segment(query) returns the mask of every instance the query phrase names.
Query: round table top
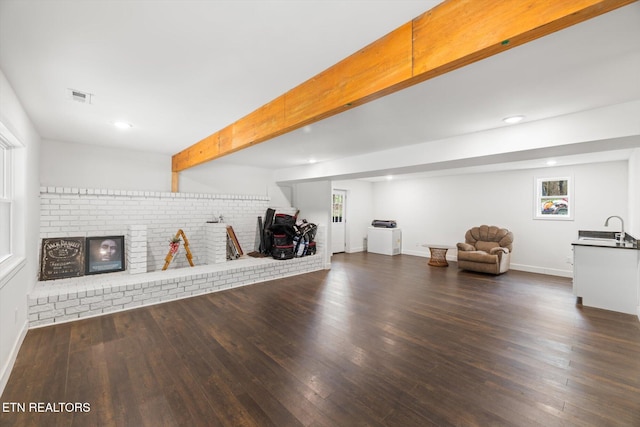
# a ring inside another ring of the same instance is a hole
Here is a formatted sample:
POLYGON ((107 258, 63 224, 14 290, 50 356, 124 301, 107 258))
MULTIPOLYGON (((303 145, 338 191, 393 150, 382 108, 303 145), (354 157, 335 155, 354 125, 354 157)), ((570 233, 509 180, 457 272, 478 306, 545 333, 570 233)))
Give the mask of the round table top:
POLYGON ((427 247, 433 249, 453 249, 457 247, 458 246, 454 246, 443 244, 434 244, 426 243, 421 245, 424 247, 427 247))

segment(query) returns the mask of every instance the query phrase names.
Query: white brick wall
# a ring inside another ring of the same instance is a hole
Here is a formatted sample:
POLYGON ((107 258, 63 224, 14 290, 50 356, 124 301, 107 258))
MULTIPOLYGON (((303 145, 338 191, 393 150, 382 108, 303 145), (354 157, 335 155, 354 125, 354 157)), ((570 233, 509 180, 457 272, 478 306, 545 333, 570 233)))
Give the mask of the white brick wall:
MULTIPOLYGON (((270 258, 247 258, 226 262, 226 224, 232 225, 244 252, 254 251, 258 238, 256 217, 264 215, 269 203, 268 196, 212 195, 43 187, 41 191, 41 238, 107 235, 126 235, 127 271, 107 274, 39 282, 28 297, 30 326, 39 326, 79 319, 265 281, 323 269, 325 229, 320 226, 316 237, 318 253, 312 256, 281 261, 270 258), (189 267, 183 249, 174 258, 168 271, 161 271, 169 246, 169 240, 179 229, 183 229, 189 241, 195 267, 189 267), (224 216, 224 223, 210 224, 205 221, 224 216)), ((294 214, 295 208, 279 208, 278 212, 294 214)))
POLYGON ((227 235, 226 224, 222 223, 214 223, 212 224, 206 224, 205 229, 207 252, 207 264, 212 264, 225 263, 227 260, 227 235))
MULTIPOLYGON (((257 216, 263 216, 269 206, 269 198, 264 196, 195 194, 136 191, 104 190, 54 187, 41 187, 40 238, 109 235, 128 235, 130 226, 147 226, 147 271, 160 271, 169 248, 169 241, 179 229, 183 229, 189 241, 194 263, 198 265, 206 264, 207 252, 205 230, 205 222, 222 215, 226 224, 232 225, 244 252, 254 251, 257 240, 257 216)), ((188 267, 188 262, 182 250, 172 261, 169 269, 188 267)))
POLYGON ((130 274, 138 274, 147 272, 147 229, 146 225, 128 225, 128 232, 125 239, 126 245, 126 268, 130 274))
POLYGON ((244 258, 219 264, 133 275, 123 272, 43 282, 38 282, 35 288, 28 298, 30 327, 41 326, 80 319, 178 299, 305 273, 323 269, 323 256, 319 253, 312 256, 281 261, 270 258, 244 258))

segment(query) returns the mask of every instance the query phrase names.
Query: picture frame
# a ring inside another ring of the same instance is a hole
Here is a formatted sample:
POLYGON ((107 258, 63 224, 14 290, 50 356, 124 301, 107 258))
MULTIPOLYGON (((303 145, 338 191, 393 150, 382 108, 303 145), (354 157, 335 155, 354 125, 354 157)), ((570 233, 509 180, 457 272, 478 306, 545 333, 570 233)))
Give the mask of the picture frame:
POLYGON ((534 219, 553 220, 573 220, 573 179, 569 176, 558 176, 554 177, 535 178, 534 201, 534 219))
POLYGON ((94 236, 86 238, 86 262, 85 275, 108 273, 120 271, 125 271, 125 239, 123 235, 118 236, 94 236))
POLYGON ((230 249, 231 249, 235 259, 243 255, 243 252, 240 245, 232 226, 231 227, 230 225, 226 227, 227 233, 228 238, 231 244, 230 249))
POLYGON ((41 247, 39 280, 42 281, 83 276, 85 271, 85 237, 66 237, 64 238, 46 238, 42 239, 41 247))

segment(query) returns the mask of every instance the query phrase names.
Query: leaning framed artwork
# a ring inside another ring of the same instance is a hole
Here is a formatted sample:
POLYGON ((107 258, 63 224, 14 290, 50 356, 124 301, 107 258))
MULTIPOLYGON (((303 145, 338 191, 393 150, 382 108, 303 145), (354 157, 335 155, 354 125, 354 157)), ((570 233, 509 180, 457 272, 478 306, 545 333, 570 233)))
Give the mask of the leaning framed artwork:
POLYGON ((564 220, 573 220, 573 181, 571 177, 567 176, 560 177, 538 178, 535 179, 534 219, 564 220))
POLYGON ((40 262, 40 271, 39 280, 41 281, 83 276, 85 268, 85 237, 66 237, 64 238, 48 238, 42 239, 40 262))
POLYGON ((243 255, 243 252, 240 245, 232 226, 227 226, 226 229, 228 238, 231 243, 231 247, 230 248, 234 256, 234 258, 237 258, 243 255))
POLYGON ((85 274, 98 274, 125 270, 125 241, 124 236, 97 236, 86 238, 86 250, 87 250, 85 274))

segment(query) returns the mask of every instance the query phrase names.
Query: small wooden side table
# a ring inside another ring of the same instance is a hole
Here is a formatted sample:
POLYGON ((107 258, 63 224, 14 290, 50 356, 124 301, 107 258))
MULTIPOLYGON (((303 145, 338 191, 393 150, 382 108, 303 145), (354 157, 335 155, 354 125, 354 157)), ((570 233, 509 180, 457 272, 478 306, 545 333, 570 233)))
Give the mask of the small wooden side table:
POLYGON ((441 267, 446 267, 449 265, 446 259, 447 250, 455 247, 447 245, 429 244, 425 244, 421 246, 429 247, 430 253, 430 259, 428 265, 432 266, 441 267))

